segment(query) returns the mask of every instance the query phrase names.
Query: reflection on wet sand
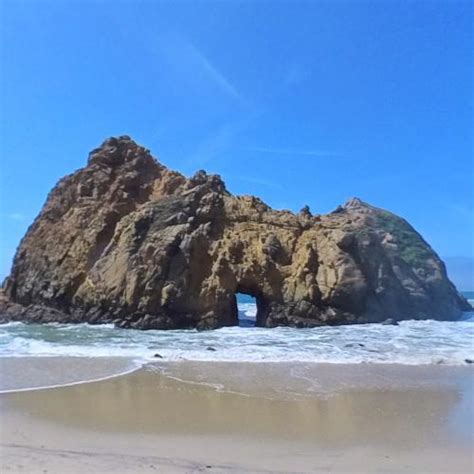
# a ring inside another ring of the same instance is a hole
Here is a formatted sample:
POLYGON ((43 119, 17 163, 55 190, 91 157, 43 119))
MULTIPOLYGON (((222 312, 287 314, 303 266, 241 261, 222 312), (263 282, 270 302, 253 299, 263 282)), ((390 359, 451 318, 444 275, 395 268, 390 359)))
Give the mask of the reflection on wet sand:
MULTIPOLYGON (((308 441, 335 444, 386 444, 412 447, 426 443, 442 442, 445 437, 459 436, 458 442, 470 442, 467 429, 453 430, 452 420, 456 417, 457 410, 465 409, 466 391, 472 391, 472 383, 465 383, 467 379, 473 380, 473 372, 468 370, 454 372, 451 377, 440 371, 439 384, 435 384, 436 376, 431 375, 433 383, 417 387, 407 382, 415 375, 406 370, 407 386, 397 388, 390 385, 365 388, 358 381, 357 386, 346 383, 329 395, 312 392, 311 396, 289 397, 295 387, 288 387, 286 393, 272 391, 272 387, 281 387, 284 380, 291 380, 285 373, 261 368, 261 377, 252 372, 253 390, 248 385, 242 393, 228 392, 216 381, 229 379, 228 366, 219 366, 223 376, 212 381, 215 386, 183 382, 149 370, 140 370, 134 373, 105 381, 41 391, 11 394, 2 396, 2 405, 32 416, 66 425, 108 432, 171 433, 238 435, 308 441)), ((467 416, 459 417, 456 426, 472 422, 472 408, 467 407, 467 416)), ((384 370, 384 378, 390 377, 390 371, 384 370)), ((338 370, 335 366, 330 372, 337 375, 338 370)))

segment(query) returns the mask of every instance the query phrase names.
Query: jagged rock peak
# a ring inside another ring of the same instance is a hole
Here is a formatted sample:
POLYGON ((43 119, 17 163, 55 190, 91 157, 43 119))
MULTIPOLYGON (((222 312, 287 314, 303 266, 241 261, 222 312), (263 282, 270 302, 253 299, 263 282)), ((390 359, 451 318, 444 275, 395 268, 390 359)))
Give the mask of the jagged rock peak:
POLYGON ((116 137, 111 137, 105 140, 100 146, 89 153, 88 161, 88 165, 100 164, 110 166, 112 167, 121 165, 127 162, 138 160, 153 161, 157 163, 151 155, 149 150, 139 145, 127 135, 123 135, 116 137))
POLYGON ((227 191, 225 184, 219 175, 213 174, 209 175, 206 171, 202 170, 198 170, 189 180, 188 188, 191 188, 195 186, 199 186, 206 185, 211 189, 216 192, 222 193, 227 191))
POLYGON ((299 215, 303 217, 312 218, 313 216, 308 205, 306 205, 299 211, 299 215))
POLYGON ((360 199, 361 198, 356 197, 352 197, 346 201, 343 207, 348 209, 353 208, 369 207, 371 206, 360 199))
POLYGON ((159 164, 147 150, 126 136, 109 139, 90 153, 87 166, 62 179, 50 193, 41 212, 20 243, 11 272, 4 285, 5 294, 0 296, 0 320, 20 320, 32 322, 67 322, 114 323, 118 326, 144 329, 215 328, 238 324, 238 316, 235 295, 239 291, 257 298, 257 325, 309 327, 327 324, 358 323, 413 318, 454 319, 469 307, 449 280, 443 262, 415 230, 401 218, 354 198, 330 214, 313 217, 307 206, 298 214, 274 210, 254 196, 234 196, 227 191, 220 177, 200 170, 190 179, 159 164))

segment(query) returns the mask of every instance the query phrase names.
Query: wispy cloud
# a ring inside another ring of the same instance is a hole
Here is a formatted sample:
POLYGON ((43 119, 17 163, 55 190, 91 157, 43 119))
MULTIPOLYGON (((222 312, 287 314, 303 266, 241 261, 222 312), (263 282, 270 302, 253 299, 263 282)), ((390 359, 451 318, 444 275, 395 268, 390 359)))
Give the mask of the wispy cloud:
POLYGON ((236 101, 242 105, 249 106, 248 101, 238 89, 232 80, 224 73, 215 60, 205 53, 203 49, 182 34, 175 33, 160 35, 156 41, 158 45, 157 50, 159 56, 166 59, 177 77, 193 83, 202 91, 204 82, 213 87, 232 100, 236 101))
POLYGON ((198 143, 194 152, 186 160, 186 165, 201 166, 213 159, 223 155, 225 151, 229 150, 234 144, 236 137, 246 129, 254 122, 259 115, 259 111, 254 111, 247 115, 244 119, 231 122, 227 122, 222 124, 218 127, 210 132, 205 138, 198 143))
POLYGON ((6 216, 7 218, 18 222, 24 222, 27 218, 28 217, 23 214, 19 213, 10 213, 6 214, 6 216))
POLYGON ((239 125, 230 123, 227 123, 222 125, 197 145, 196 149, 186 161, 188 165, 201 167, 211 160, 222 154, 231 144, 234 137, 240 129, 239 125))
POLYGON ((202 69, 206 74, 222 91, 235 100, 242 102, 246 102, 242 95, 232 83, 206 55, 193 43, 183 38, 181 42, 182 47, 187 50, 188 57, 202 69))
POLYGON ((337 153, 331 151, 325 150, 310 150, 288 149, 282 148, 260 147, 246 147, 245 150, 246 151, 271 154, 290 155, 310 156, 317 157, 340 157, 341 155, 337 153))
MULTIPOLYGON (((243 105, 249 105, 246 99, 234 82, 211 55, 205 51, 205 47, 192 40, 181 32, 169 30, 158 33, 154 30, 148 29, 141 30, 137 35, 133 26, 119 15, 110 13, 116 22, 116 28, 127 41, 133 41, 140 49, 139 53, 148 52, 150 59, 150 67, 168 81, 178 82, 182 81, 193 84, 203 94, 204 82, 213 86, 231 99, 237 101, 243 105)), ((187 92, 182 88, 184 94, 187 92)))

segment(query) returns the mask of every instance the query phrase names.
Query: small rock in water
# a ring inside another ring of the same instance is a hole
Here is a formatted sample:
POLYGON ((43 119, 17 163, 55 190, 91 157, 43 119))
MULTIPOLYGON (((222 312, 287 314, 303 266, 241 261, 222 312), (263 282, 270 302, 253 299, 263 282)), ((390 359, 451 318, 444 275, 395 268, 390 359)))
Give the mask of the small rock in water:
POLYGON ((152 357, 163 359, 163 356, 161 354, 157 353, 152 357))
POLYGON ((210 346, 209 345, 206 349, 206 350, 211 351, 216 351, 216 349, 214 347, 210 346))
POLYGON ((465 359, 465 361, 464 359, 465 363, 469 364, 473 364, 474 362, 474 360, 472 359, 465 359))
POLYGON ((393 325, 398 326, 399 323, 391 318, 389 318, 387 319, 380 324, 384 325, 393 325))
POLYGON ((361 347, 365 347, 365 344, 361 343, 348 343, 344 345, 346 346, 344 347, 353 347, 357 346, 361 347))

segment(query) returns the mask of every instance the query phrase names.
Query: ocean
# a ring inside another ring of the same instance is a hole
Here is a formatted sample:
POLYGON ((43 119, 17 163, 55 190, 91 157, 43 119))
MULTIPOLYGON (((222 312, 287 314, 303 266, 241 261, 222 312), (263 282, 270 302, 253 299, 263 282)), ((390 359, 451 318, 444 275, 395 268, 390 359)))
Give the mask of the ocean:
MULTIPOLYGON (((0 325, 0 357, 48 357, 53 356, 96 357, 127 357, 138 366, 158 358, 170 361, 281 362, 299 361, 303 362, 357 364, 362 363, 391 363, 412 365, 433 364, 460 365, 466 364, 466 359, 474 360, 474 312, 465 313, 461 320, 453 322, 406 320, 396 326, 375 324, 318 327, 310 329, 299 329, 282 327, 270 329, 253 327, 257 308, 249 296, 239 295, 238 302, 241 326, 207 331, 187 330, 155 330, 145 331, 115 328, 111 325, 65 324, 54 323, 43 325, 14 322, 0 325)), ((469 293, 470 303, 474 304, 474 293, 469 293)))

